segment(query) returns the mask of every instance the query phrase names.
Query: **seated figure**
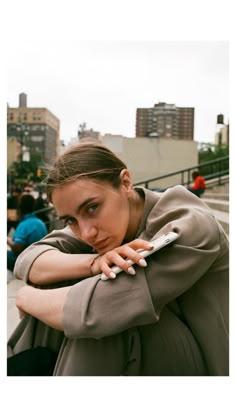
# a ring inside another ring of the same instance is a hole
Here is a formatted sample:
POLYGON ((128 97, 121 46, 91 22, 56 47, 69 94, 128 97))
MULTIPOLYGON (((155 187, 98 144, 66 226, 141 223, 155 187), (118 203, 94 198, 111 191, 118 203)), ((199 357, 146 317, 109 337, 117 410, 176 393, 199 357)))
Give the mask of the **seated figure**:
POLYGON ((15 262, 19 254, 27 247, 33 243, 39 240, 47 234, 47 229, 45 223, 41 220, 33 213, 35 205, 35 199, 31 194, 25 193, 20 196, 18 210, 19 219, 19 223, 17 226, 12 238, 7 236, 7 244, 10 249, 7 250, 7 269, 13 271, 14 269, 15 262))
POLYGON ((206 186, 204 178, 200 175, 198 171, 193 171, 192 176, 193 182, 194 180, 193 184, 188 187, 189 192, 190 191, 199 197, 203 194, 206 188, 206 186))

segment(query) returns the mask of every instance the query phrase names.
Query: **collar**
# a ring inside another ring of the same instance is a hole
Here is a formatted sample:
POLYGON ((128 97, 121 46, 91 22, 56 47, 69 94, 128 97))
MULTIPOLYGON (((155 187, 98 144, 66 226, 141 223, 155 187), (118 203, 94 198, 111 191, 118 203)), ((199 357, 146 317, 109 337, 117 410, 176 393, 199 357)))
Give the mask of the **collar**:
POLYGON ((34 213, 27 213, 29 214, 25 214, 21 219, 21 220, 25 220, 33 217, 36 217, 34 213))

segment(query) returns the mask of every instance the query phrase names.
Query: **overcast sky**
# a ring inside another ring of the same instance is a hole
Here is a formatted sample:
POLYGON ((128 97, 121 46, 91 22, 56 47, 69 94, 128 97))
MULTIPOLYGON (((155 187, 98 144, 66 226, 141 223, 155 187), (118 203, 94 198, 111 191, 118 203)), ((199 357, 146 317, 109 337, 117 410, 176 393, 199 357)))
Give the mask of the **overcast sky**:
POLYGON ((195 122, 194 139, 201 142, 214 142, 217 114, 223 113, 227 124, 229 120, 229 46, 227 41, 143 41, 73 41, 67 40, 61 41, 51 40, 29 40, 20 44, 20 48, 11 49, 8 59, 8 82, 7 101, 11 107, 17 107, 19 93, 24 92, 28 95, 28 107, 46 107, 59 118, 61 126, 59 137, 67 142, 76 135, 79 124, 86 121, 87 127, 103 133, 118 134, 129 137, 135 137, 136 108, 153 107, 155 103, 162 102, 170 103, 180 107, 195 107, 195 122))

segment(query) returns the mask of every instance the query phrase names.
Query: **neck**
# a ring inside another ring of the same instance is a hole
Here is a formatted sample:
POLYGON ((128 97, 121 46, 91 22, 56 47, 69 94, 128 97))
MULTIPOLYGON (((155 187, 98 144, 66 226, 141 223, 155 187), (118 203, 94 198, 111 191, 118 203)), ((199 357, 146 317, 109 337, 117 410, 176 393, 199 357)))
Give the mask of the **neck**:
POLYGON ((133 193, 130 199, 130 220, 125 241, 130 241, 134 239, 138 230, 142 217, 143 213, 144 203, 144 198, 138 193, 134 190, 133 189, 133 193))

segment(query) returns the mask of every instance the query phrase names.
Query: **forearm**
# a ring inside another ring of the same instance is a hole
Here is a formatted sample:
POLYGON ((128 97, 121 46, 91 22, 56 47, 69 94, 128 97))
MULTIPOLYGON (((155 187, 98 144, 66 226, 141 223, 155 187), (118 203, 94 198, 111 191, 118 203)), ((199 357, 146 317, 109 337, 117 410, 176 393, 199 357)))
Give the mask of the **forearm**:
POLYGON ((36 258, 36 259, 33 263, 29 273, 29 279, 33 284, 42 285, 68 280, 74 280, 80 278, 85 278, 91 276, 91 272, 90 268, 91 264, 95 257, 93 254, 69 254, 61 252, 57 250, 50 250, 45 252, 36 258))
POLYGON ((51 327, 59 330, 63 331, 63 309, 67 294, 71 287, 65 287, 57 289, 45 290, 37 289, 33 287, 29 286, 25 286, 18 291, 16 299, 16 305, 21 313, 27 313, 40 320, 51 327))

